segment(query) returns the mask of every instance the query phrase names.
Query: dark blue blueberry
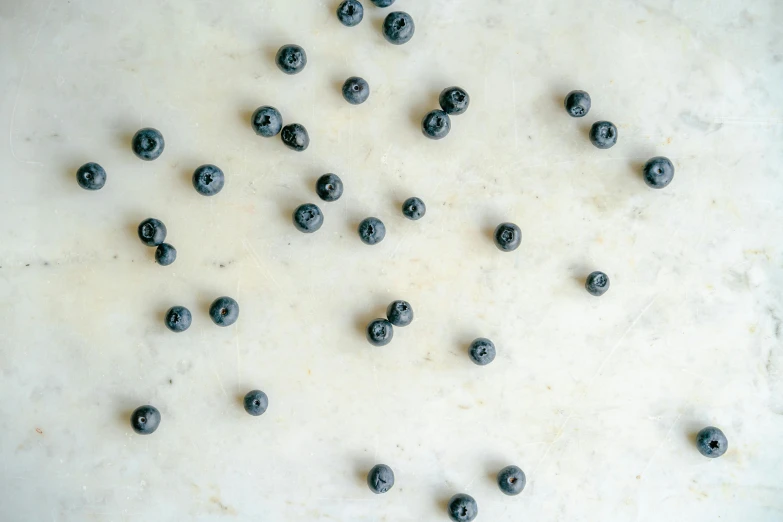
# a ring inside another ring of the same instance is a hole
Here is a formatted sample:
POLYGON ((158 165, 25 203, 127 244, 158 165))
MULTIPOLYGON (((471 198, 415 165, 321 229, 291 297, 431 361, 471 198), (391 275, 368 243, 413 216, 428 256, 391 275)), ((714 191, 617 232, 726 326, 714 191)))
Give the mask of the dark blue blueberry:
POLYGON ((260 416, 268 409, 268 397, 263 391, 257 390, 252 390, 245 395, 243 402, 245 411, 252 416, 260 416))
POLYGON ((576 90, 569 92, 564 101, 565 108, 569 115, 577 118, 585 116, 589 111, 591 107, 591 99, 588 93, 580 90, 576 90))
POLYGON ((390 343, 393 337, 393 326, 387 319, 376 319, 368 324, 366 334, 368 341, 373 345, 379 347, 384 346, 390 343))
POLYGON ((359 236, 362 242, 368 245, 374 245, 382 241, 385 237, 386 231, 385 226, 378 218, 372 217, 368 217, 359 224, 358 230, 359 236))
POLYGON ((293 223, 298 230, 305 233, 313 233, 320 229, 324 220, 323 215, 319 207, 314 204, 308 204, 310 203, 299 206, 293 213, 293 223))
POLYGON ((716 458, 722 456, 728 448, 728 442, 724 433, 718 428, 711 426, 704 428, 698 432, 696 439, 697 448, 702 455, 709 458, 716 458))
POLYGON ((146 161, 151 161, 156 159, 164 152, 165 144, 162 134, 158 130, 151 128, 146 128, 138 131, 134 136, 132 142, 132 148, 137 157, 146 161))
POLYGON ((345 100, 351 104, 356 105, 364 103, 368 98, 370 94, 370 88, 368 83, 363 78, 357 77, 350 77, 345 82, 342 88, 342 93, 345 100))
POLYGON ((471 343, 469 351, 470 358, 475 364, 483 366, 492 362, 496 356, 496 349, 494 343, 488 339, 484 338, 477 338, 471 343))
POLYGON ((272 137, 281 132, 283 119, 280 113, 276 108, 269 106, 261 106, 253 114, 251 120, 251 124, 255 133, 260 136, 265 137, 272 137))
POLYGON ((410 197, 402 204, 402 212, 405 217, 412 220, 417 220, 423 217, 426 212, 426 207, 423 201, 417 197, 410 197))
POLYGON ((613 123, 606 121, 598 121, 592 125, 589 136, 591 141, 594 146, 600 149, 608 149, 616 144, 618 135, 617 129, 613 123))
POLYGON ((378 464, 373 467, 368 474, 367 479, 367 483, 371 491, 376 494, 382 494, 387 492, 394 486, 394 474, 392 469, 388 466, 384 464, 378 464))
POLYGON ((396 300, 387 306, 387 319, 395 326, 403 327, 409 325, 413 320, 414 315, 412 307, 407 301, 401 300, 396 300))
POLYGON ((209 314, 215 324, 222 327, 227 327, 234 324, 237 320, 239 315, 239 308, 238 304, 233 298, 223 296, 217 299, 210 305, 209 314))
POLYGON ((407 43, 413 37, 415 30, 415 25, 413 19, 408 13, 402 12, 392 12, 385 18, 383 26, 383 34, 387 41, 396 45, 401 45, 407 43))
POLYGON ((521 231, 519 227, 512 223, 501 223, 496 229, 494 233, 494 240, 498 249, 504 252, 508 252, 516 250, 521 245, 521 231))
POLYGON ((609 289, 610 283, 608 276, 604 273, 599 271, 595 271, 588 275, 585 285, 586 290, 593 296, 601 296, 609 289))
POLYGON ((317 181, 316 186, 316 194, 324 201, 329 202, 333 202, 339 199, 343 193, 343 184, 340 178, 335 174, 330 173, 322 175, 317 181))
POLYGON ((503 493, 510 496, 517 495, 522 492, 526 484, 526 477, 523 471, 517 466, 512 465, 504 468, 498 473, 497 478, 498 486, 503 493))
POLYGON ((290 75, 296 74, 302 71, 305 67, 307 63, 307 58, 305 50, 300 46, 292 44, 288 44, 282 46, 278 51, 276 55, 276 63, 279 69, 283 72, 290 75))
POLYGON ((645 163, 644 170, 644 180, 647 185, 652 188, 659 189, 666 187, 672 181, 674 174, 674 167, 671 161, 665 157, 660 156, 652 158, 645 163))
POLYGON ((345 0, 337 7, 337 17, 342 24, 348 27, 352 27, 357 25, 362 21, 364 12, 362 4, 356 0, 345 0))
POLYGON ((394 2, 396 0, 370 0, 378 7, 383 8, 391 6, 394 2))
POLYGON ((212 196, 218 194, 223 188, 225 181, 225 177, 223 171, 215 165, 207 164, 199 167, 195 170, 192 179, 193 185, 197 192, 205 196, 212 196))
POLYGON ((159 411, 154 406, 146 405, 138 408, 132 413, 130 419, 132 428, 137 434, 148 435, 156 431, 161 421, 161 416, 159 411))
POLYGON ((451 126, 450 117, 443 110, 433 110, 422 119, 422 131, 425 136, 434 140, 439 140, 445 137, 449 134, 451 126))
POLYGON ((167 243, 161 243, 156 249, 155 254, 155 258, 156 262, 162 266, 167 266, 172 264, 176 260, 177 256, 177 252, 175 248, 171 245, 167 243))
POLYGON ((106 179, 106 173, 103 167, 96 163, 90 163, 86 164, 79 168, 76 174, 77 183, 84 189, 89 190, 99 190, 105 185, 106 179))
POLYGON ((138 230, 138 234, 141 241, 146 245, 151 247, 160 245, 164 242, 167 234, 167 230, 164 224, 159 220, 152 218, 148 218, 140 223, 138 230))
POLYGON ((448 507, 448 514, 451 520, 455 522, 470 522, 474 520, 478 513, 478 508, 477 503, 474 498, 466 494, 456 494, 449 500, 448 507))
POLYGON ((303 125, 296 123, 295 123, 284 126, 281 133, 281 139, 286 146, 291 149, 298 152, 306 150, 308 148, 310 141, 306 128, 303 125))
POLYGON ((191 326, 192 320, 191 312, 186 308, 182 306, 173 306, 167 312, 165 318, 165 326, 172 331, 177 333, 186 331, 191 326))
POLYGON ((466 91, 459 87, 454 86, 444 89, 439 96, 439 102, 442 109, 449 115, 458 115, 464 113, 468 108, 470 101, 470 97, 466 91))

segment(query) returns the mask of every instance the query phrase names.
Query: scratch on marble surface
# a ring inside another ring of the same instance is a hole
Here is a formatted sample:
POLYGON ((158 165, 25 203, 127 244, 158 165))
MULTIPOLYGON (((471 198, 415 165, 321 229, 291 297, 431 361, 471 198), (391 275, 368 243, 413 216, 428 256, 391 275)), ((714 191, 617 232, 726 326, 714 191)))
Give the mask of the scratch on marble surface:
POLYGON ((253 260, 259 271, 273 283, 277 289, 281 289, 280 288, 276 280, 269 271, 264 269, 261 264, 259 256, 246 237, 242 237, 242 243, 245 248, 248 252, 253 260))
POLYGON ((13 130, 15 122, 15 117, 22 85, 26 77, 29 68, 30 60, 38 44, 41 32, 47 20, 53 4, 55 0, 50 0, 49 4, 42 18, 36 33, 33 44, 28 54, 22 74, 18 83, 10 120, 9 133, 9 147, 12 157, 18 162, 33 165, 43 166, 43 163, 32 161, 21 160, 16 156, 13 143, 13 130))
POLYGON ((512 97, 513 115, 514 129, 515 149, 518 149, 518 127, 517 114, 516 116, 517 111, 516 92, 516 84, 515 79, 512 79, 512 97))
POLYGON ((561 426, 558 432, 553 440, 548 445, 542 457, 539 462, 534 469, 532 475, 534 475, 539 468, 544 462, 550 451, 555 444, 560 438, 564 432, 565 428, 572 417, 570 413, 561 426))
POLYGON ((600 374, 607 363, 616 351, 622 342, 635 326, 641 318, 649 309, 656 300, 657 298, 657 293, 653 298, 636 317, 625 332, 615 344, 596 372, 590 380, 589 385, 592 385, 595 380, 600 374))
MULTIPOLYGON (((241 366, 240 345, 239 328, 238 322, 234 324, 236 351, 237 377, 236 388, 237 393, 241 392, 240 391, 241 381, 241 366)), ((237 299, 240 300, 241 276, 241 271, 237 283, 237 289, 236 291, 237 299)))
POLYGON ((220 377, 213 364, 212 370, 215 375, 219 385, 225 396, 228 398, 228 395, 220 377))
POLYGON ((668 441, 672 431, 679 421, 683 415, 681 412, 676 418, 667 431, 662 441, 656 449, 643 470, 639 475, 640 480, 648 470, 653 462, 657 456, 659 452, 668 441))

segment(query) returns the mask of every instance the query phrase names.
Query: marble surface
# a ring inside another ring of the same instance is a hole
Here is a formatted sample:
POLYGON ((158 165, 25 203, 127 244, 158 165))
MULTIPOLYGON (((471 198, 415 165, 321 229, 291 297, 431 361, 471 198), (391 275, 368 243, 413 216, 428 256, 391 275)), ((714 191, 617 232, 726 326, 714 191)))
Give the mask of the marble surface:
POLYGON ((783 37, 783 7, 778 0, 628 1, 397 0, 416 19, 416 37, 403 47, 388 45, 378 32, 384 12, 365 2, 365 21, 351 30, 338 24, 333 1, 295 0, 239 1, 8 0, 0 3, 0 163, 4 189, 0 193, 0 308, 4 322, 0 339, 0 519, 10 521, 265 520, 413 521, 446 519, 444 501, 458 491, 476 497, 482 521, 770 521, 783 519, 783 233, 783 37), (301 155, 252 134, 248 114, 264 103, 308 127, 313 144, 301 155), (443 87, 456 84, 468 89, 473 103, 442 142, 424 140, 417 125, 443 87), (314 180, 329 170, 342 176, 347 190, 338 203, 324 204, 325 224, 314 236, 297 233, 289 218, 295 205, 315 200, 314 180), (372 349, 364 339, 363 326, 396 297, 411 301, 417 318, 384 349, 372 349), (150 216, 164 220, 180 259, 162 268, 136 237, 136 224, 150 216), (166 153, 150 164, 131 154, 129 138, 141 126, 155 126, 167 137, 166 153), (674 182, 662 192, 648 189, 640 178, 640 164, 653 155, 668 155, 677 167, 674 182), (215 198, 200 197, 189 184, 193 169, 203 163, 217 163, 227 174, 226 188, 215 198), (694 449, 693 434, 704 425, 719 425, 729 438, 730 451, 718 460, 705 459, 694 449), (271 61, 277 46, 293 42, 306 47, 310 64, 299 76, 283 76, 271 61), (130 410, 147 402, 162 410, 162 425, 152 437, 135 436, 127 423, 130 410), (234 295, 243 310, 234 328, 212 326, 205 311, 213 297, 234 295), (529 483, 522 496, 507 498, 496 489, 492 475, 511 462, 525 469, 529 483), (385 496, 372 496, 364 482, 365 472, 378 461, 394 467, 398 484, 385 496), (611 119, 619 128, 619 144, 605 152, 591 147, 585 132, 595 119, 611 119), (520 224, 524 245, 514 254, 500 254, 489 233, 502 220, 520 224), (74 171, 87 160, 101 163, 109 173, 105 189, 93 194, 77 187, 74 171), (366 248, 354 233, 357 222, 370 214, 383 218, 389 231, 383 244, 366 248), (368 103, 354 108, 341 99, 339 85, 351 74, 366 77, 373 91, 368 103), (495 363, 479 369, 466 358, 467 342, 481 335, 495 340, 499 353, 495 363), (574 87, 591 92, 594 107, 584 121, 566 117, 561 100, 574 87), (195 316, 191 330, 178 336, 163 329, 162 313, 173 304, 188 306, 195 316), (238 397, 257 387, 270 396, 269 412, 257 419, 244 414, 238 397), (599 300, 583 291, 584 276, 597 268, 610 274, 612 289, 599 300), (403 219, 398 205, 411 194, 425 199, 429 214, 418 223, 403 219))

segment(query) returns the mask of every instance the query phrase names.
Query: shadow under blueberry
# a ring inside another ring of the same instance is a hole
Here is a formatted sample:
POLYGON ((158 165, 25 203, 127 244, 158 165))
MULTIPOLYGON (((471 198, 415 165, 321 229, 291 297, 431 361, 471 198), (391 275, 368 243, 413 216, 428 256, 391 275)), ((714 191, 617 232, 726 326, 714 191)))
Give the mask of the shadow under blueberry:
POLYGON ((252 127, 252 119, 254 114, 258 107, 249 110, 247 109, 242 109, 237 113, 240 121, 243 125, 249 129, 249 131, 255 133, 252 127))
POLYGON ((449 503, 453 495, 443 491, 436 495, 435 496, 435 505, 438 510, 444 513, 448 513, 449 503))
MULTIPOLYGON (((581 133, 587 141, 590 144, 590 131, 594 122, 583 121, 586 119, 584 118, 580 118, 579 128, 581 133)), ((594 121, 600 121, 599 119, 594 121)))
MULTIPOLYGON (((629 161, 628 166, 635 180, 639 181, 643 184, 645 184, 644 179, 644 167, 647 161, 648 160, 638 159, 643 156, 639 156, 629 161)), ((651 154, 650 158, 654 156, 651 154)))
POLYGON ((684 425, 681 432, 690 447, 697 448, 697 436, 700 430, 709 425, 707 424, 696 424, 693 420, 684 425))
MULTIPOLYGON (((410 113, 410 122, 420 133, 421 131, 422 121, 426 115, 430 113, 431 111, 441 109, 439 101, 440 90, 433 90, 428 96, 415 106, 410 113)), ((447 86, 443 85, 445 89, 447 86)))
POLYGON ((133 155, 133 146, 132 148, 133 138, 139 129, 137 129, 132 131, 124 130, 118 133, 117 138, 117 147, 128 150, 133 155))
POLYGON ((376 300, 374 305, 366 306, 361 313, 357 314, 354 321, 354 326, 357 334, 361 335, 362 338, 366 337, 367 327, 372 320, 386 318, 386 309, 391 300, 386 301, 379 298, 376 300))
POLYGON ((588 275, 594 271, 588 267, 582 264, 574 264, 569 266, 569 270, 571 278, 576 286, 583 287, 585 285, 588 275))
POLYGON ((355 462, 354 467, 354 476, 357 486, 362 487, 367 487, 367 476, 369 472, 376 463, 372 463, 369 459, 360 459, 355 462))
POLYGON ((262 47, 261 53, 265 59, 273 68, 277 69, 276 61, 277 51, 286 43, 282 43, 278 45, 273 45, 269 44, 262 47))

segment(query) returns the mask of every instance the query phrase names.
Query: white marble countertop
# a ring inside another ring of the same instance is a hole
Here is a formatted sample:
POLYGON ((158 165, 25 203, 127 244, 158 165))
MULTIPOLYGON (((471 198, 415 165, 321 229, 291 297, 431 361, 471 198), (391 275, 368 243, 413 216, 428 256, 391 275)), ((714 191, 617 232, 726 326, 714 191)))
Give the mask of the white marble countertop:
POLYGON ((778 521, 783 519, 783 175, 783 7, 778 0, 626 1, 398 0, 394 7, 412 14, 418 31, 409 45, 391 46, 379 34, 383 11, 366 2, 363 24, 345 29, 334 16, 336 1, 29 0, 0 2, 0 118, 3 189, 0 193, 0 311, 4 320, 0 345, 0 521, 395 521, 446 520, 444 502, 457 491, 472 494, 479 503, 479 521, 778 521), (313 144, 301 155, 252 134, 248 114, 266 103, 308 128, 313 144), (443 142, 425 140, 417 126, 443 87, 464 86, 473 102, 443 142), (326 224, 314 236, 297 233, 290 214, 299 203, 315 202, 314 180, 325 171, 339 173, 347 188, 340 202, 322 205, 326 224), (417 318, 384 349, 371 348, 362 330, 395 297, 412 302, 417 318), (138 222, 150 216, 164 220, 180 258, 169 268, 160 267, 135 235, 138 222), (167 138, 161 159, 147 164, 132 156, 128 139, 141 126, 156 126, 167 138), (215 163, 227 173, 226 189, 213 199, 200 196, 190 186, 190 174, 201 163, 215 163), (650 190, 640 179, 640 164, 655 154, 673 159, 676 177, 666 190, 650 190), (723 428, 731 448, 721 459, 707 460, 694 449, 693 434, 707 424, 723 428), (289 78, 276 70, 271 57, 283 42, 304 45, 310 61, 304 73, 289 78), (205 310, 212 298, 228 294, 240 301, 240 321, 227 330, 212 326, 205 310), (158 432, 145 438, 130 431, 128 412, 142 404, 154 404, 164 416, 158 432), (524 244, 513 255, 497 252, 487 232, 503 220, 521 226, 524 244), (503 497, 491 476, 508 463, 526 471, 529 485, 519 497, 503 497), (368 468, 379 461, 394 467, 397 485, 386 495, 372 496, 363 480, 368 468), (585 131, 596 119, 611 119, 619 128, 619 143, 609 151, 592 148, 585 131), (354 108, 342 100, 338 86, 351 74, 366 77, 373 91, 368 103, 354 108), (104 165, 109 181, 99 193, 79 189, 73 173, 88 160, 104 165), (467 342, 481 335, 495 340, 499 354, 494 364, 477 368, 466 357, 467 342), (386 221, 387 239, 375 248, 361 245, 354 228, 368 214, 386 221), (183 335, 166 331, 161 314, 174 303, 192 309, 194 325, 183 335), (583 121, 567 117, 561 104, 570 89, 588 90, 593 109, 583 121), (259 419, 245 415, 238 398, 253 387, 270 395, 270 410, 259 419), (584 276, 593 269, 608 272, 612 289, 599 300, 583 291, 584 276), (399 203, 411 194, 425 199, 429 213, 418 223, 402 218, 399 203))

